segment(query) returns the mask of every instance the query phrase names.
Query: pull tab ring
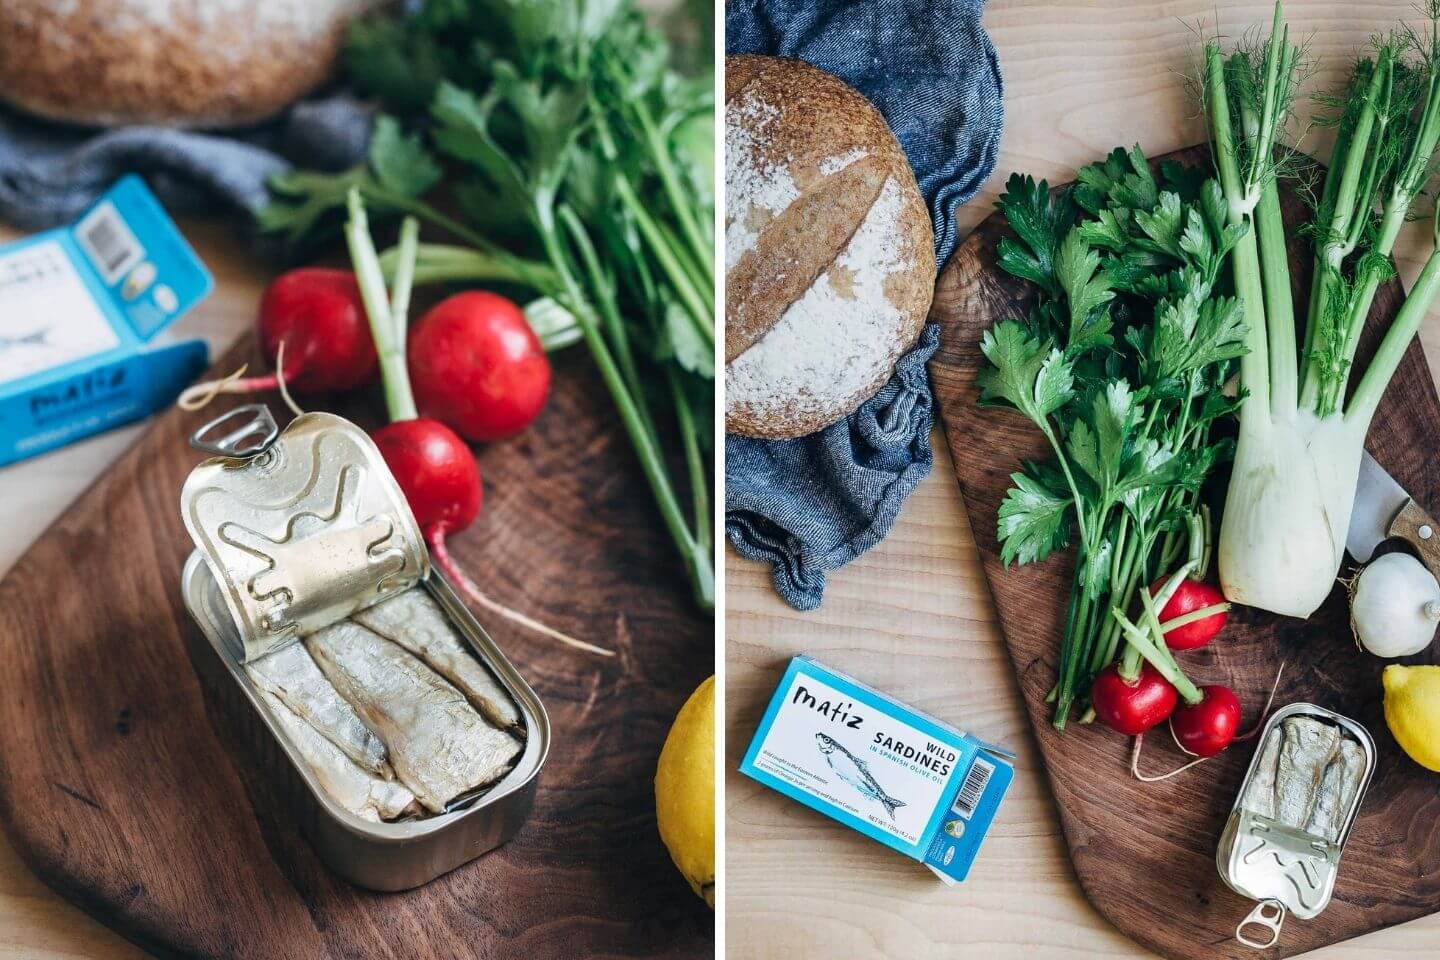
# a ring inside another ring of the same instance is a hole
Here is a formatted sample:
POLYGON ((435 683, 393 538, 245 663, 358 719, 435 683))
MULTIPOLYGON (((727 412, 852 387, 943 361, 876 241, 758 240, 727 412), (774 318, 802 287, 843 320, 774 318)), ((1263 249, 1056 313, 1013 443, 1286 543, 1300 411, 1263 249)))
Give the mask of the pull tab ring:
POLYGON ((235 459, 247 459, 267 451, 279 436, 279 427, 268 407, 260 402, 238 407, 209 421, 194 432, 189 438, 190 445, 198 450, 220 457, 235 459))
POLYGON ((1265 950, 1275 945, 1278 941, 1286 914, 1286 909, 1283 903, 1274 899, 1267 899, 1260 902, 1236 927, 1235 936, 1240 943, 1257 950, 1265 950), (1269 939, 1263 942, 1248 938, 1243 932, 1246 927, 1252 925, 1263 927, 1270 933, 1269 939))

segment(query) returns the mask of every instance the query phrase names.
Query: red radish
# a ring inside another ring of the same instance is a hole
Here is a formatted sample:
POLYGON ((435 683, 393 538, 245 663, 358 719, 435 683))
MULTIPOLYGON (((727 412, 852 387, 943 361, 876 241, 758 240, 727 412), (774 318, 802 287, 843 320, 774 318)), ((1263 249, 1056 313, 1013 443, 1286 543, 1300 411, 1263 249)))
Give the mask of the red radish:
POLYGON ((1149 730, 1169 717, 1176 706, 1178 695, 1175 687, 1148 663, 1143 663, 1138 678, 1129 683, 1121 676, 1117 665, 1112 664, 1098 674, 1092 686, 1091 701, 1096 714, 1106 725, 1123 734, 1136 735, 1149 730))
POLYGON ((419 525, 429 539, 433 533, 441 538, 448 532, 466 528, 477 518, 483 499, 480 471, 473 455, 462 439, 449 428, 436 420, 421 418, 394 422, 374 431, 372 436, 403 492, 419 525))
MULTIPOLYGON (((1207 608, 1227 604, 1223 593, 1211 584, 1186 578, 1179 583, 1173 594, 1158 613, 1162 626, 1168 621, 1207 608)), ((1222 630, 1228 619, 1228 608, 1185 624, 1165 630, 1164 639, 1167 647, 1173 650, 1190 650, 1206 645, 1222 630)), ((1167 579, 1162 577, 1150 586, 1151 596, 1159 594, 1167 579)))
POLYGON ((1170 717, 1171 731, 1178 745, 1187 753, 1200 757, 1210 757, 1224 750, 1235 738, 1241 718, 1241 705, 1235 694, 1223 685, 1208 685, 1200 688, 1202 699, 1197 703, 1179 705, 1170 717))
POLYGON ((407 354, 416 403, 422 415, 437 418, 471 441, 491 442, 515 435, 536 419, 547 399, 552 372, 541 342, 517 305, 502 296, 482 291, 469 291, 450 296, 427 312, 409 332, 407 354))
POLYGON ((292 388, 301 392, 343 392, 373 381, 379 364, 359 288, 352 272, 328 268, 298 268, 281 275, 272 282, 263 295, 258 313, 258 333, 261 349, 277 373, 254 377, 242 377, 243 369, 233 376, 190 386, 177 401, 183 409, 200 409, 220 393, 237 394, 292 388))
POLYGON ((259 314, 259 338, 266 356, 274 362, 283 343, 286 351, 284 375, 288 386, 301 392, 339 392, 355 389, 373 380, 378 368, 376 352, 358 285, 351 271, 314 267, 291 270, 273 281, 262 296, 259 314))
POLYGON ((401 252, 392 295, 387 289, 357 190, 351 190, 346 234, 369 325, 380 360, 381 377, 390 423, 373 432, 372 437, 401 489, 428 544, 434 564, 471 600, 525 627, 581 649, 611 657, 613 652, 568 636, 487 597, 461 569, 448 552, 446 536, 469 526, 478 516, 483 497, 479 468, 469 447, 451 428, 435 419, 418 416, 405 361, 405 317, 414 270, 418 223, 410 216, 402 223, 399 247, 401 252))

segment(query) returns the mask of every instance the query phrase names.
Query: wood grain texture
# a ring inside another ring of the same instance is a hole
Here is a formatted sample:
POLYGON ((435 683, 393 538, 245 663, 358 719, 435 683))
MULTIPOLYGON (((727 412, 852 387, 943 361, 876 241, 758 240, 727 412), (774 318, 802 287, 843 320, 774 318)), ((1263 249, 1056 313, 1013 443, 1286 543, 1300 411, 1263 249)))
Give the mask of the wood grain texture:
MULTIPOLYGON (((730 955, 761 959, 923 957, 950 960, 1082 960, 1155 956, 1121 934, 1085 899, 1069 859, 1056 810, 1024 709, 943 437, 936 433, 934 470, 907 502, 886 541, 828 579, 825 603, 813 613, 797 613, 776 598, 765 566, 726 553, 727 833, 727 936, 730 955), (1018 750, 1017 778, 969 881, 957 888, 943 888, 910 863, 734 773, 786 657, 806 651, 950 721, 1018 750)), ((1006 127, 996 175, 958 215, 963 234, 988 216, 1009 172, 1019 170, 1060 183, 1116 145, 1139 143, 1153 156, 1196 142, 1205 135, 1186 81, 1200 51, 1194 25, 1234 37, 1270 18, 1269 0, 989 0, 984 21, 997 48, 1005 79, 1006 127)), ((1286 0, 1287 17, 1323 66, 1309 87, 1329 88, 1367 37, 1414 13, 1410 1, 1286 0)), ((1440 916, 1431 916, 1313 952, 1315 960, 1393 960, 1435 956, 1440 916)), ((1407 288, 1430 244, 1427 224, 1404 230, 1396 255, 1407 288)), ((1434 378, 1440 367, 1440 312, 1433 311, 1420 331, 1434 378)), ((1324 136, 1312 135, 1304 143, 1324 155, 1324 136)))
MULTIPOLYGON (((712 626, 694 608, 603 387, 580 350, 558 358, 553 395, 542 418, 526 434, 480 453, 488 500, 481 521, 453 542, 457 557, 493 597, 620 652, 611 661, 579 655, 487 617, 485 623, 547 704, 555 739, 531 820, 510 844, 416 891, 382 896, 351 887, 324 868, 295 828, 282 798, 219 712, 211 710, 185 652, 185 634, 195 630, 178 593, 179 568, 191 547, 177 511, 180 485, 199 457, 184 439, 207 415, 166 412, 18 562, 0 586, 0 667, 7 695, 0 700, 0 812, 13 845, 44 882, 127 937, 161 954, 203 957, 710 956, 713 916, 676 873, 655 831, 652 777, 660 745, 679 704, 711 670, 712 626)), ((373 426, 382 408, 376 397, 313 403, 373 426)), ((248 334, 214 369, 258 361, 248 334)))
MULTIPOLYGON (((977 524, 976 539, 1027 710, 1034 726, 1078 877, 1089 899, 1121 931, 1169 958, 1244 957, 1253 952, 1230 938, 1236 924, 1254 905, 1225 888, 1215 869, 1215 846, 1255 745, 1239 745, 1182 776, 1151 784, 1133 780, 1121 756, 1129 742, 1098 725, 1055 731, 1045 693, 1053 686, 1073 563, 1071 553, 1007 571, 1002 565, 993 522, 977 524)), ((1197 683, 1222 682, 1238 694, 1252 724, 1282 662, 1289 663, 1275 703, 1314 702, 1358 720, 1371 731, 1378 745, 1377 771, 1346 849, 1333 901, 1316 919, 1288 921, 1273 956, 1291 955, 1440 910, 1440 800, 1433 775, 1407 759, 1384 726, 1379 675, 1385 663, 1360 651, 1350 635, 1343 588, 1337 586, 1321 609, 1305 622, 1237 607, 1220 641, 1181 657, 1182 665, 1197 683)), ((997 213, 969 235, 942 273, 931 318, 942 323, 942 341, 929 369, 957 478, 970 516, 993 518, 1022 460, 1046 457, 1046 442, 1023 416, 979 406, 975 376, 982 365, 979 338, 1000 319, 1025 315, 1034 289, 995 267, 996 246, 1009 229, 997 213)), ((1373 455, 1422 503, 1440 503, 1440 477, 1433 469, 1440 407, 1419 343, 1412 343, 1372 425, 1367 444, 1373 455)), ((1297 314, 1303 316, 1310 283, 1311 246, 1298 232, 1308 213, 1303 200, 1282 190, 1297 314)), ((1359 356, 1361 369, 1404 297, 1397 279, 1378 292, 1359 356)), ((1174 767, 1186 759, 1159 735, 1150 737, 1149 769, 1174 767)), ((1205 145, 1170 156, 1190 166, 1209 166, 1205 145)))

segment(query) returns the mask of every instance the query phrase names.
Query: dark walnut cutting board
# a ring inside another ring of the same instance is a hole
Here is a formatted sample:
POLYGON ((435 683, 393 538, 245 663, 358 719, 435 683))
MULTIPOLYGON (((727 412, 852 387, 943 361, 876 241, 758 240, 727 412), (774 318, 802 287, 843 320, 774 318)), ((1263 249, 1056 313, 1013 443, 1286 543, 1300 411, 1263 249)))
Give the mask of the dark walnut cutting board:
MULTIPOLYGON (((1214 862, 1216 845, 1255 743, 1236 744, 1218 758, 1164 782, 1140 783, 1127 771, 1131 741, 1101 727, 1071 725, 1063 735, 1053 730, 1045 696, 1054 679, 1071 570, 1069 554, 1033 566, 1003 569, 996 539, 996 510, 1021 459, 1049 454, 1039 433, 1019 413, 978 407, 975 377, 982 361, 978 345, 982 332, 1003 317, 1023 316, 1029 295, 1026 285, 995 267, 995 245, 1007 229, 998 214, 984 221, 956 252, 940 276, 931 318, 943 325, 942 343, 930 366, 945 433, 1003 632, 1044 762, 1078 878, 1089 900, 1123 932, 1163 956, 1179 958, 1290 956, 1440 910, 1440 776, 1421 769, 1400 752, 1383 721, 1380 676, 1384 662, 1358 651, 1350 636, 1344 594, 1338 587, 1315 616, 1304 622, 1236 608, 1222 637, 1203 650, 1181 654, 1182 665, 1196 682, 1226 682, 1246 707, 1244 730, 1254 722, 1282 660, 1288 661, 1275 704, 1311 700, 1364 723, 1379 744, 1377 771, 1343 856, 1333 901, 1315 920, 1287 919, 1277 947, 1258 953, 1233 940, 1235 925, 1254 905, 1223 885, 1214 862)), ((1367 447, 1422 505, 1440 509, 1440 406, 1419 342, 1410 347, 1371 430, 1367 447)), ((1147 774, 1170 770, 1184 760, 1162 729, 1147 739, 1142 765, 1147 774)), ((1303 312, 1310 284, 1309 243, 1296 237, 1290 249, 1297 312, 1303 312)), ((1399 281, 1390 281, 1376 299, 1361 361, 1375 348, 1377 318, 1393 316, 1401 300, 1399 281)), ((1294 228, 1306 213, 1294 194, 1283 197, 1286 223, 1294 228)), ((1208 151, 1201 146, 1171 155, 1184 163, 1208 163, 1208 151)), ((1413 662, 1434 662, 1434 647, 1413 662)))
MULTIPOLYGON (((193 415, 169 411, 30 549, 0 586, 0 817, 21 856, 49 885, 125 936, 163 956, 233 958, 708 957, 713 954, 713 915, 674 869, 655 829, 653 790, 655 762, 672 718, 692 689, 713 670, 713 624, 696 611, 629 445, 583 349, 558 355, 550 405, 524 436, 480 452, 487 499, 479 522, 452 542, 456 556, 490 595, 570 633, 619 650, 611 660, 580 654, 481 613, 480 618, 540 695, 553 723, 553 743, 530 820, 509 844, 419 889, 380 895, 354 887, 325 869, 294 825, 277 785, 262 777, 255 755, 207 695, 187 654, 186 636, 197 630, 181 602, 178 574, 191 546, 177 507, 181 484, 201 455, 186 446, 188 432, 226 406, 193 415)), ((373 427, 381 411, 377 397, 316 405, 373 427)), ((254 351, 249 337, 214 367, 228 373, 254 351)))

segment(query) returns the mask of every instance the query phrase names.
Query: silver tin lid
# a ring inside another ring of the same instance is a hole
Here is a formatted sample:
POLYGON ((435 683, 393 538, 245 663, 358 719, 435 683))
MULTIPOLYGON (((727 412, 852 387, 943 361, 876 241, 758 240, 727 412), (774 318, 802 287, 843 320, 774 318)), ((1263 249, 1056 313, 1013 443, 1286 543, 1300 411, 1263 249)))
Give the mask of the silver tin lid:
POLYGON ((355 424, 329 413, 304 413, 277 435, 267 408, 254 404, 233 411, 199 429, 192 440, 200 449, 226 453, 200 463, 188 477, 181 494, 181 512, 188 531, 219 585, 243 648, 235 653, 239 662, 249 662, 419 582, 430 572, 422 535, 399 487, 371 439, 355 424))
POLYGON ((1277 943, 1285 917, 1291 914, 1306 920, 1317 915, 1330 903, 1342 853, 1373 773, 1376 753, 1372 737, 1362 724, 1312 703, 1294 703, 1272 713, 1257 737, 1257 745, 1218 845, 1216 860, 1221 879, 1235 892, 1259 903, 1236 927, 1236 940, 1257 949, 1267 949, 1277 943), (1243 807, 1246 793, 1257 773, 1268 734, 1289 717, 1306 716, 1340 728, 1344 735, 1359 743, 1364 757, 1364 768, 1359 786, 1348 809, 1340 812, 1338 837, 1334 841, 1286 825, 1243 807))

